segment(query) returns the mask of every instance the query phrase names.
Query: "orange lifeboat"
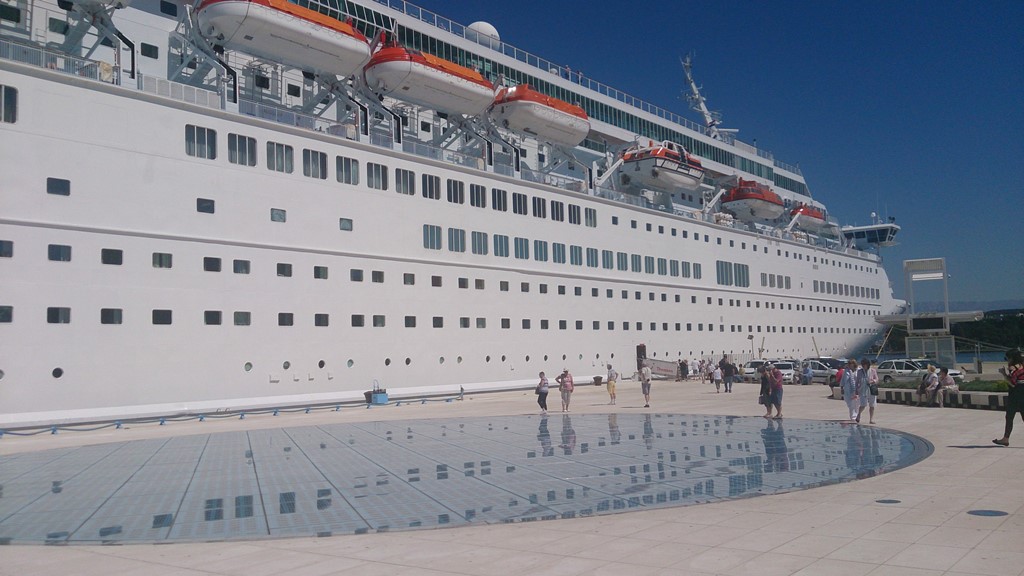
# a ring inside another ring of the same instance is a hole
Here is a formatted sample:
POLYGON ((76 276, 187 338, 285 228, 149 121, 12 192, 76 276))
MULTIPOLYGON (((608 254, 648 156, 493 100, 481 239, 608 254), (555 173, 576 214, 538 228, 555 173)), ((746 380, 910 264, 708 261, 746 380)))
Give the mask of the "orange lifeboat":
POLYGON ((397 99, 445 113, 478 116, 494 101, 494 90, 493 85, 481 76, 478 72, 438 57, 392 43, 374 54, 364 68, 364 75, 367 86, 377 94, 391 96, 397 99))
POLYGON ((722 206, 735 214, 740 220, 763 219, 773 219, 782 215, 785 209, 782 199, 768 186, 752 180, 745 180, 741 178, 736 186, 730 189, 722 198, 722 206))
POLYGON ((589 133, 590 127, 588 116, 581 107, 540 93, 527 84, 522 84, 511 88, 505 88, 500 91, 488 113, 496 123, 516 133, 532 136, 540 140, 569 147, 574 147, 582 142, 589 133))
POLYGON ((314 73, 347 77, 355 74, 371 55, 367 38, 339 13, 327 15, 286 0, 202 0, 197 9, 200 34, 211 43, 314 73))
POLYGON ((637 145, 626 150, 622 157, 621 176, 622 184, 633 185, 667 191, 678 189, 695 190, 699 187, 705 172, 699 160, 690 154, 680 145, 668 141, 664 141, 656 146, 652 141, 645 147, 637 145))
POLYGON ((796 220, 800 227, 810 230, 817 231, 823 230, 829 226, 827 220, 824 210, 810 205, 804 204, 794 209, 790 212, 790 216, 796 220))

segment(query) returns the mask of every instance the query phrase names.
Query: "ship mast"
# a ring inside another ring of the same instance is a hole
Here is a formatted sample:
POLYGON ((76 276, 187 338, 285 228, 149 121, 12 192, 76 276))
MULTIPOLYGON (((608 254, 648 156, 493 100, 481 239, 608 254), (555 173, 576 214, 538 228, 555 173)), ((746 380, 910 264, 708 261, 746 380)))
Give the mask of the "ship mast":
POLYGON ((719 129, 718 126, 721 122, 721 116, 719 112, 710 111, 706 105, 705 99, 701 94, 692 74, 692 55, 688 55, 680 60, 685 72, 690 91, 686 96, 691 105, 692 109, 700 113, 703 117, 706 129, 706 134, 716 140, 725 141, 723 133, 734 133, 738 130, 719 129))

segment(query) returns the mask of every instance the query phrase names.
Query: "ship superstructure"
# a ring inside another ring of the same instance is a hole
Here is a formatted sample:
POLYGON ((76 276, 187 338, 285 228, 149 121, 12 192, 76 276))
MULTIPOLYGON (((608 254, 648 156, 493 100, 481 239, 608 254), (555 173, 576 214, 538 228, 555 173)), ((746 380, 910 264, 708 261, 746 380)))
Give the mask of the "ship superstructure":
POLYGON ((865 346, 877 332, 875 317, 898 309, 878 255, 850 247, 821 203, 811 198, 800 170, 736 139, 733 132, 695 123, 503 42, 488 25, 462 26, 409 3, 209 0, 186 6, 162 0, 131 2, 5 2, 0 37, 0 190, 0 408, 0 426, 335 402, 360 398, 376 379, 395 396, 529 386, 539 371, 566 368, 581 376, 602 374, 605 362, 631 372, 638 343, 656 360, 753 354, 752 340, 770 356, 841 355, 865 346))

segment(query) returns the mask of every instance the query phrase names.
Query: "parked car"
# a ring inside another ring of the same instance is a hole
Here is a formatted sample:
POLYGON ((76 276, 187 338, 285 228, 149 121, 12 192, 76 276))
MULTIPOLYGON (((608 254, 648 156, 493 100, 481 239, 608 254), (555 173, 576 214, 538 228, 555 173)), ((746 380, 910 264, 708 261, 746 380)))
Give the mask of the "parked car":
POLYGON ((802 360, 800 368, 800 373, 802 374, 804 366, 809 365, 812 371, 812 382, 819 382, 831 386, 836 386, 836 375, 838 370, 843 364, 839 359, 828 357, 822 357, 818 358, 809 358, 802 360))
POLYGON ((783 382, 797 384, 800 382, 799 375, 796 369, 796 364, 794 361, 786 360, 778 360, 776 361, 769 361, 773 366, 778 368, 783 374, 783 382))
POLYGON ((757 373, 757 369, 769 361, 761 359, 762 360, 752 360, 745 363, 741 369, 741 377, 744 382, 759 382, 759 377, 757 373))
MULTIPOLYGON (((893 359, 881 361, 877 368, 878 376, 884 384, 896 381, 905 382, 920 382, 927 371, 927 366, 930 364, 940 368, 934 361, 927 359, 893 359)), ((949 373, 952 378, 959 382, 963 382, 963 376, 960 370, 950 369, 949 373)))

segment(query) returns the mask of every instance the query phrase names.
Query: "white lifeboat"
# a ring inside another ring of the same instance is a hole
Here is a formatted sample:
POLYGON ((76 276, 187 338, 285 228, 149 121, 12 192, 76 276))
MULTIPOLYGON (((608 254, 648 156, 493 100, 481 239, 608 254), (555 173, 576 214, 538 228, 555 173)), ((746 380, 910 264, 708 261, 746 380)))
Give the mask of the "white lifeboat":
POLYGON ((476 71, 432 55, 391 44, 376 52, 364 67, 364 74, 367 86, 376 93, 445 113, 475 116, 482 114, 494 99, 494 87, 476 71))
POLYGON ((511 88, 501 89, 488 113, 496 123, 516 133, 532 136, 540 140, 569 147, 575 147, 585 139, 590 129, 589 119, 582 107, 540 93, 527 84, 522 84, 511 88))
POLYGON ((810 205, 805 204, 791 210, 790 215, 801 228, 813 231, 820 231, 829 227, 824 210, 810 205))
POLYGON ((750 180, 740 178, 737 185, 724 194, 721 201, 723 207, 734 213, 739 219, 747 221, 755 219, 775 219, 782 215, 785 210, 784 202, 769 186, 750 180))
POLYGON ((199 5, 197 15, 202 36, 211 42, 235 50, 310 72, 345 77, 355 74, 371 55, 367 38, 348 21, 342 21, 340 13, 333 17, 285 0, 203 0, 199 5))
POLYGON ((690 154, 681 146, 672 142, 665 141, 657 145, 651 142, 646 147, 634 146, 626 150, 622 156, 621 179, 624 184, 670 191, 678 189, 695 190, 699 187, 705 172, 699 160, 690 154))

